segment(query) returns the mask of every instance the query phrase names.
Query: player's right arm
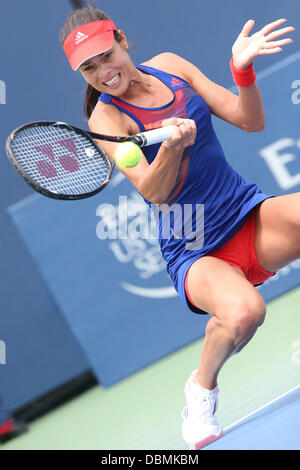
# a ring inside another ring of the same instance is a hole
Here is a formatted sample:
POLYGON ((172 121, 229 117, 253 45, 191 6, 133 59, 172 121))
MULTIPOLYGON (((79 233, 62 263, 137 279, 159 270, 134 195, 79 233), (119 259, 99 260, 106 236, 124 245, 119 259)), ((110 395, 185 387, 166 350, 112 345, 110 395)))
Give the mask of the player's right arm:
MULTIPOLYGON (((145 198, 154 204, 161 204, 166 201, 175 184, 182 156, 185 148, 193 144, 196 136, 196 127, 194 121, 186 119, 185 120, 174 118, 164 121, 163 125, 177 125, 170 139, 162 143, 158 152, 153 162, 149 165, 143 153, 140 163, 135 167, 128 169, 117 167, 131 182, 140 193, 145 198)), ((100 104, 96 106, 88 123, 91 131, 93 132, 111 135, 128 135, 133 134, 132 129, 128 128, 128 121, 124 118, 124 114, 114 107, 110 105, 100 104)), ((113 162, 116 149, 119 144, 109 142, 101 141, 100 145, 113 162)))

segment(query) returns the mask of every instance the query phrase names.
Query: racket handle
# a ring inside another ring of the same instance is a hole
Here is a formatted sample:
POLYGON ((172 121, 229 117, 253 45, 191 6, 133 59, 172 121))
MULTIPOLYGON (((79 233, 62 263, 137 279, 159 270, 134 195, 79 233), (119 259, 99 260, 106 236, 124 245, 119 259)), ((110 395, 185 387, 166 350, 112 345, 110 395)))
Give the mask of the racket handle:
POLYGON ((176 126, 166 126, 160 128, 140 133, 140 134, 135 135, 132 139, 135 143, 141 147, 147 146, 162 142, 169 139, 171 136, 176 126))

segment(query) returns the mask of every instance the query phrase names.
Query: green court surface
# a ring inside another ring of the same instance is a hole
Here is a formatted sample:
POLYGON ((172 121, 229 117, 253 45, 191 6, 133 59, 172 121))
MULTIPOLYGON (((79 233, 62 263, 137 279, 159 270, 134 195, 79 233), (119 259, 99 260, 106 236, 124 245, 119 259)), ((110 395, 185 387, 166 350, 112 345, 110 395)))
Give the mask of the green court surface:
MULTIPOLYGON (((200 339, 111 387, 107 389, 97 386, 40 418, 30 423, 27 433, 1 446, 3 450, 136 450, 188 450, 181 438, 181 418, 180 413, 184 405, 183 389, 190 372, 198 366, 203 339, 200 339)), ((223 427, 227 426, 294 387, 300 383, 300 287, 268 303, 266 320, 253 339, 242 352, 231 358, 225 365, 219 377, 220 399, 217 416, 223 427)))

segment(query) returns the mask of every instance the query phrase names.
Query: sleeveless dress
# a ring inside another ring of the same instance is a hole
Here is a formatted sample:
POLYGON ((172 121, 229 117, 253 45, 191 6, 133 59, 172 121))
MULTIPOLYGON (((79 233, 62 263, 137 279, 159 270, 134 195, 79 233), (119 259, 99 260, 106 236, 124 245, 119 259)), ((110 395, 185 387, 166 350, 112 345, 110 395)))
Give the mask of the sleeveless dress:
MULTIPOLYGON (((163 82, 173 92, 173 98, 169 104, 156 108, 144 108, 130 104, 109 94, 101 93, 99 100, 114 106, 132 118, 137 124, 141 132, 160 126, 162 121, 172 117, 193 119, 197 127, 195 143, 184 151, 175 185, 164 204, 159 205, 153 204, 144 198, 145 203, 149 205, 156 219, 159 245, 169 274, 176 290, 189 308, 194 311, 187 299, 184 284, 187 271, 196 260, 212 251, 219 249, 239 231, 254 207, 273 195, 264 194, 256 184, 244 180, 228 163, 212 125, 210 110, 203 98, 185 81, 179 77, 149 66, 139 65, 135 67, 145 73, 153 75, 163 82)), ((149 165, 153 161, 161 144, 156 144, 142 148, 149 165)))

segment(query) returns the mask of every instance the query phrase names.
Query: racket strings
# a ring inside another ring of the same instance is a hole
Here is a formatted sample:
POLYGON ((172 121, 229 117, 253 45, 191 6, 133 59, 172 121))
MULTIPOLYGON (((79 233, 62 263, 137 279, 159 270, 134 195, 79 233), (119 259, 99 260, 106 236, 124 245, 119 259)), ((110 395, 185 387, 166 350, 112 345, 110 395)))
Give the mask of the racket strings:
POLYGON ((78 195, 90 192, 96 190, 107 178, 109 170, 108 164, 105 159, 94 144, 84 136, 76 133, 71 129, 49 126, 27 127, 15 135, 12 144, 13 152, 17 161, 23 172, 38 185, 52 192, 71 195, 78 195))

